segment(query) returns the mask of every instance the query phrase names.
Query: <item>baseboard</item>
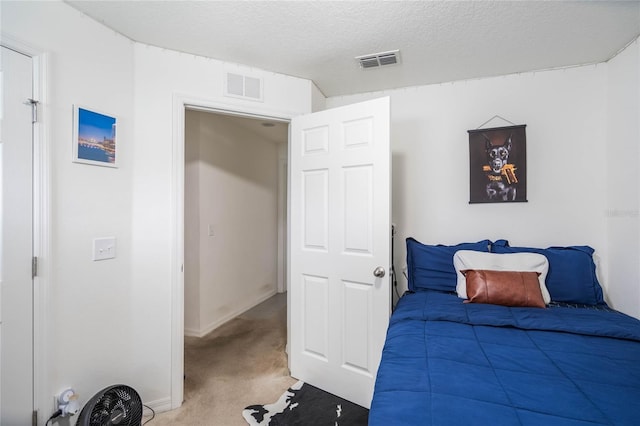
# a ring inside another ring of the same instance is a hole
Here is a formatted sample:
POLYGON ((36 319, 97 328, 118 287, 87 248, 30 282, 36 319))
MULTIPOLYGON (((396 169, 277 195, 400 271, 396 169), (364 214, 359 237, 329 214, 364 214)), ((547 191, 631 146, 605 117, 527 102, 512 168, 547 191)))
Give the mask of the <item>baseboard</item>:
POLYGON ((184 332, 184 336, 195 337, 202 337, 198 334, 200 334, 200 330, 198 329, 196 329, 185 327, 184 332))
POLYGON ((229 313, 217 320, 211 323, 203 329, 184 328, 184 334, 185 336, 201 338, 227 322, 233 319, 256 306, 268 299, 277 294, 277 289, 273 289, 264 295, 245 306, 229 313))
POLYGON ((154 412, 159 413, 169 411, 171 410, 171 399, 170 397, 166 397, 164 398, 148 402, 144 402, 144 404, 154 410, 154 412))

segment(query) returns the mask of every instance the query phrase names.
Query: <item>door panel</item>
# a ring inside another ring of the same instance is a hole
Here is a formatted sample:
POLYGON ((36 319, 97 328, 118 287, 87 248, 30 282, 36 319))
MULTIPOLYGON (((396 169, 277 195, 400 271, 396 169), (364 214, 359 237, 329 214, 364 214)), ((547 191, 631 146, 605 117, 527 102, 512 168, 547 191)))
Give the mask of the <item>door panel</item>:
POLYGON ((1 58, 3 85, 1 141, 2 159, 2 189, 0 285, 0 383, 0 425, 30 425, 33 409, 33 287, 31 262, 33 250, 32 227, 32 136, 31 107, 26 100, 32 98, 32 59, 7 48, 2 47, 1 58))
POLYGON ((328 170, 313 170, 309 171, 303 171, 302 177, 303 181, 303 210, 304 244, 305 249, 326 252, 328 247, 328 170))
POLYGON ((343 169, 343 177, 345 196, 344 202, 345 220, 344 226, 345 240, 344 250, 346 253, 373 255, 372 238, 372 226, 373 212, 372 208, 373 194, 373 167, 370 165, 349 167, 343 169))
POLYGON ((292 376, 369 408, 390 312, 390 190, 389 97, 370 101, 294 118, 291 127, 291 238, 290 242, 291 342, 290 366, 292 376), (375 277, 372 272, 380 265, 387 271, 383 277, 375 277))

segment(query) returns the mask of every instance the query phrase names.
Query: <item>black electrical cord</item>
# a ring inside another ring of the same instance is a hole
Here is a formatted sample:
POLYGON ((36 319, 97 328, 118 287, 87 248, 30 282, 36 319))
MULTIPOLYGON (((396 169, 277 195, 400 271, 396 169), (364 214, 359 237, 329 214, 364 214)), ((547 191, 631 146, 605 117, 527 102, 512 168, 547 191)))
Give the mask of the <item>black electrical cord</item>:
POLYGON ((145 425, 155 418, 155 411, 150 407, 144 404, 143 403, 143 407, 147 408, 148 409, 152 412, 152 417, 144 422, 142 425, 143 426, 145 425))
POLYGON ((396 275, 394 266, 392 264, 393 283, 397 299, 396 304, 400 297, 400 296, 397 285, 397 275, 396 275))
POLYGON ((61 416, 62 414, 62 410, 59 409, 46 421, 45 426, 48 426, 49 422, 61 416))
MULTIPOLYGON (((392 284, 397 298, 396 303, 399 301, 400 297, 397 286, 397 278, 394 265, 394 251, 395 229, 395 225, 392 225, 391 230, 391 272, 393 280, 392 284)), ((395 305, 392 297, 392 311, 396 310, 395 309, 395 305)))

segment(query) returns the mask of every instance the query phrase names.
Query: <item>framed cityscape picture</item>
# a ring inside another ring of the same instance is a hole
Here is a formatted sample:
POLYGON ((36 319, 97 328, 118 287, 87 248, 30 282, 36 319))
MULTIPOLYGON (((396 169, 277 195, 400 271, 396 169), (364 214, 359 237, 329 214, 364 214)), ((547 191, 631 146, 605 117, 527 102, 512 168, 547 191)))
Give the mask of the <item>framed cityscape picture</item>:
POLYGON ((110 167, 117 167, 117 117, 90 109, 82 106, 74 105, 73 118, 73 162, 82 163, 110 167))
POLYGON ((525 130, 526 124, 505 127, 469 130, 470 184, 470 203, 527 202, 527 197, 526 135, 525 130))

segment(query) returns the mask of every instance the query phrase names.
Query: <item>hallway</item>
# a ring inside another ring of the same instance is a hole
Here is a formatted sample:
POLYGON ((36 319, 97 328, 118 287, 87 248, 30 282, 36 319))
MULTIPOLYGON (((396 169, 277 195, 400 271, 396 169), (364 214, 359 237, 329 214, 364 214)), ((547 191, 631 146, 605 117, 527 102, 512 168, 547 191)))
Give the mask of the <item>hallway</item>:
MULTIPOLYGON (((148 424, 152 426, 172 425, 207 426, 246 426, 241 414, 244 407, 254 404, 264 404, 276 401, 287 388, 296 382, 289 374, 285 349, 287 334, 286 323, 287 307, 287 293, 281 293, 276 295, 218 328, 203 338, 185 337, 185 370, 184 403, 179 409, 159 414, 148 424)), ((143 422, 150 418, 146 416, 143 422)))

